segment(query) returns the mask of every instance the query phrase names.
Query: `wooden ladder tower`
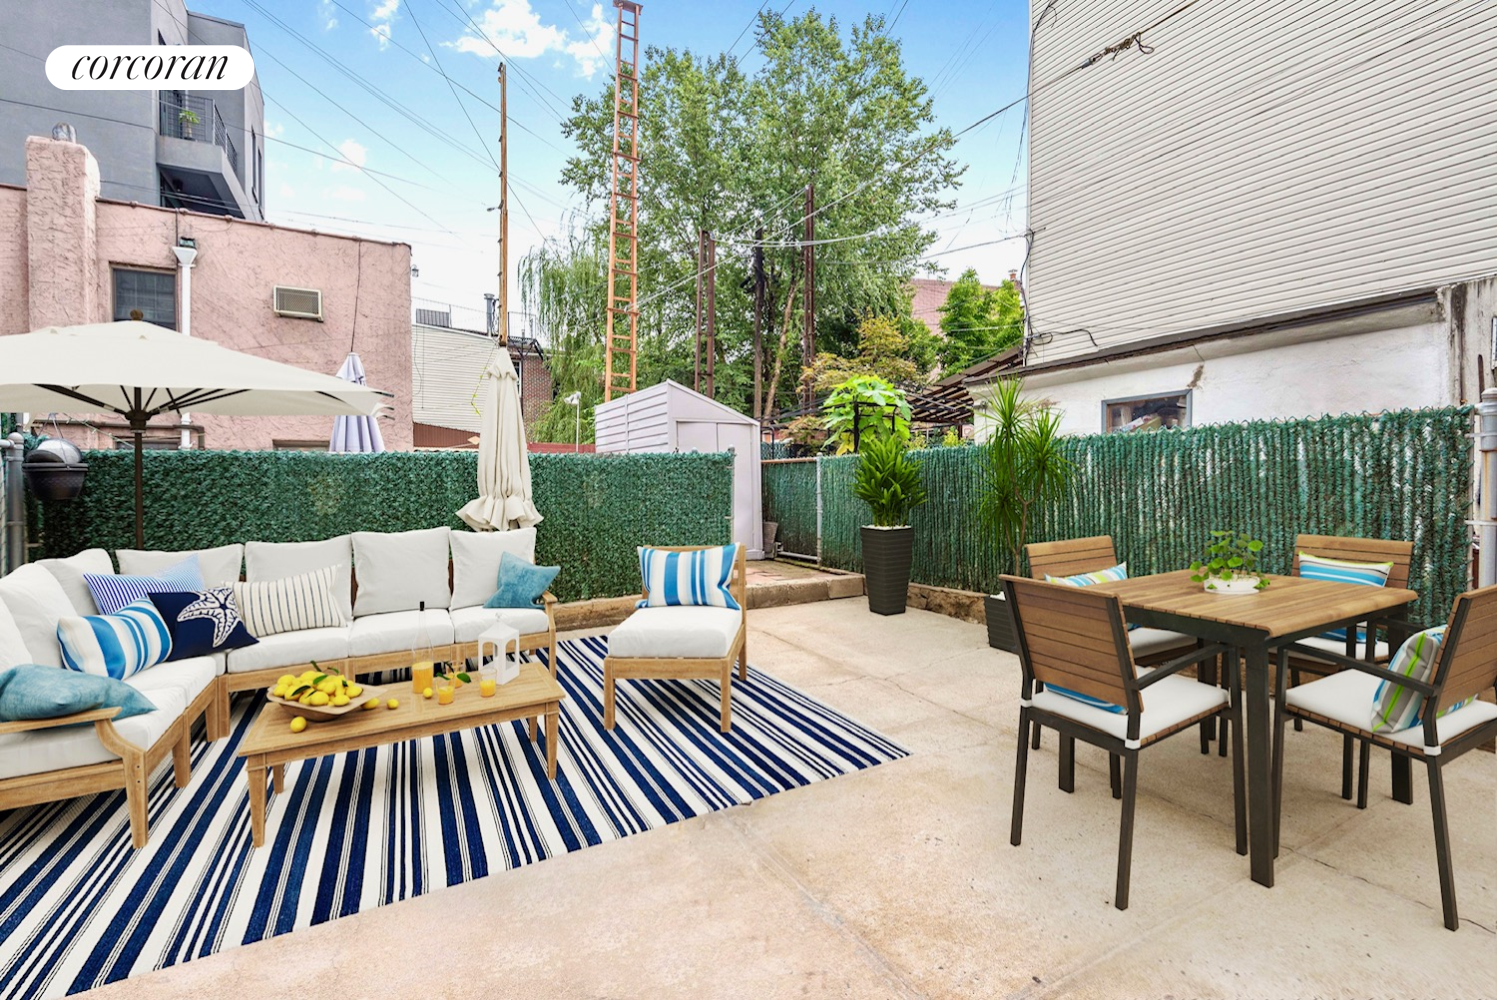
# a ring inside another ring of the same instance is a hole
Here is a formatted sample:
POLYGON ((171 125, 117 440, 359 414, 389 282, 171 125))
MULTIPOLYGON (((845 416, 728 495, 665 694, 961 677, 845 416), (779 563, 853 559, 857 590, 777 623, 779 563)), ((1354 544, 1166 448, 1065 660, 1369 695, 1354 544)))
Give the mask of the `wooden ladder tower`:
POLYGON ((613 0, 617 10, 615 96, 610 205, 608 297, 606 319, 604 400, 636 390, 639 307, 638 303, 639 133, 639 24, 641 5, 633 0, 613 0))

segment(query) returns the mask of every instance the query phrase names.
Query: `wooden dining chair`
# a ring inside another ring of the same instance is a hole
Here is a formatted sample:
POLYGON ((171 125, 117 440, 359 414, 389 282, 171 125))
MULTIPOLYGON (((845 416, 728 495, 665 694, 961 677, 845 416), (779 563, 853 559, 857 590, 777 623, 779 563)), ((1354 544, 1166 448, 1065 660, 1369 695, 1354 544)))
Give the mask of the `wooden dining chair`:
POLYGON ((1451 761, 1497 736, 1497 705, 1474 698, 1497 687, 1497 585, 1465 593, 1456 598, 1429 681, 1417 681, 1362 659, 1327 653, 1338 672, 1301 685, 1283 688, 1292 655, 1315 649, 1297 643, 1278 650, 1277 680, 1284 695, 1277 699, 1274 744, 1274 846, 1277 853, 1282 809, 1285 730, 1289 718, 1311 722, 1361 742, 1363 752, 1358 805, 1365 806, 1367 757, 1372 744, 1388 749, 1398 758, 1426 763, 1445 926, 1454 932, 1459 926, 1442 771, 1451 761), (1404 730, 1372 732, 1373 706, 1379 684, 1386 682, 1424 696, 1419 725, 1404 730), (1469 699, 1470 703, 1440 718, 1439 711, 1469 699))
POLYGON ((1130 649, 1120 599, 1090 589, 1003 576, 1004 593, 1014 616, 1023 675, 1010 843, 1020 846, 1031 726, 1042 725, 1056 729, 1065 744, 1079 739, 1111 754, 1113 796, 1122 800, 1115 905, 1120 911, 1128 907, 1139 751, 1208 718, 1228 723, 1234 739, 1233 787, 1236 851, 1247 854, 1244 763, 1239 686, 1234 684, 1226 690, 1177 677, 1178 671, 1223 652, 1221 645, 1203 646, 1140 676, 1130 649))

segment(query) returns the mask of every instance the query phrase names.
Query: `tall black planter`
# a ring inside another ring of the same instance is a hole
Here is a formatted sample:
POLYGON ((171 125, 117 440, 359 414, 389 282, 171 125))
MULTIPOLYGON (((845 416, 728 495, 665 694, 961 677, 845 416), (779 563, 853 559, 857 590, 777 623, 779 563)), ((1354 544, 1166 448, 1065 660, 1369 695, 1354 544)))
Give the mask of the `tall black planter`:
POLYGON ((880 528, 866 525, 861 527, 862 550, 865 580, 870 610, 879 615, 903 614, 906 609, 912 557, 913 528, 907 526, 892 528, 880 528))
POLYGON ((1004 598, 998 595, 984 595, 984 603, 989 645, 994 648, 1010 652, 1018 652, 1018 645, 1016 627, 1011 610, 1004 598))

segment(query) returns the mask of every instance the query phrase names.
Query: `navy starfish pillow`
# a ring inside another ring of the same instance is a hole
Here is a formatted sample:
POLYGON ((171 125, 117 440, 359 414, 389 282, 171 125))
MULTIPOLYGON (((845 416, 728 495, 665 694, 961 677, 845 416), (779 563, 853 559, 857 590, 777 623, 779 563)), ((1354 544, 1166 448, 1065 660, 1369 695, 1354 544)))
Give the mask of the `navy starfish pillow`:
POLYGON ((230 587, 220 587, 197 592, 177 592, 155 593, 148 595, 165 621, 172 636, 172 651, 167 660, 179 660, 256 644, 258 640, 249 633, 242 621, 230 587))

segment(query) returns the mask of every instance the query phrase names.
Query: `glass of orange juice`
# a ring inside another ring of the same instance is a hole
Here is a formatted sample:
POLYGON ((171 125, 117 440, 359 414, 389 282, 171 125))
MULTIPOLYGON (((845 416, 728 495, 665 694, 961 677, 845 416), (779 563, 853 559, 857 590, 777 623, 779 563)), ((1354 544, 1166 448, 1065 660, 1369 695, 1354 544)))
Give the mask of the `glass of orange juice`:
POLYGON ((448 705, 452 704, 455 693, 455 683, 452 679, 444 678, 436 689, 437 700, 440 705, 448 705))
POLYGON ((415 662, 412 667, 412 689, 414 693, 419 695, 425 689, 433 686, 434 670, 434 662, 429 660, 415 662))
POLYGON ((498 669, 490 662, 481 668, 479 674, 479 687, 480 695, 486 698, 494 696, 497 690, 497 683, 498 669))

